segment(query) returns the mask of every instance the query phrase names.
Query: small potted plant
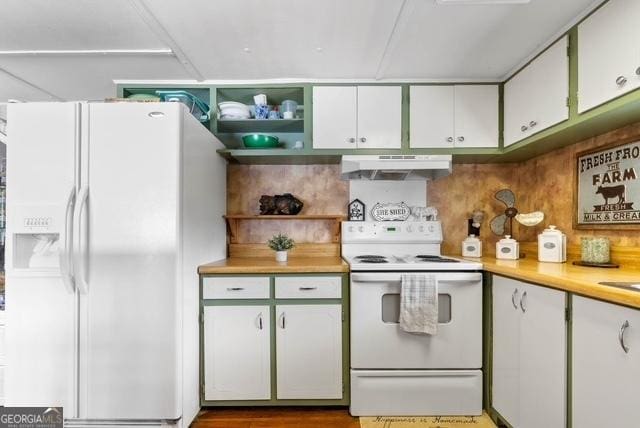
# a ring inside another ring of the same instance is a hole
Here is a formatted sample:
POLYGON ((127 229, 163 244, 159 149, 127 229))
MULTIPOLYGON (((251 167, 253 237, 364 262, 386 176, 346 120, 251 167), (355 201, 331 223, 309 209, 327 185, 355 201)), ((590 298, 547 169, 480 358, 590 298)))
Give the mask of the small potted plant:
POLYGON ((288 250, 294 247, 294 241, 286 235, 279 233, 281 234, 274 235, 267 243, 269 247, 276 252, 276 261, 281 262, 287 262, 288 250))

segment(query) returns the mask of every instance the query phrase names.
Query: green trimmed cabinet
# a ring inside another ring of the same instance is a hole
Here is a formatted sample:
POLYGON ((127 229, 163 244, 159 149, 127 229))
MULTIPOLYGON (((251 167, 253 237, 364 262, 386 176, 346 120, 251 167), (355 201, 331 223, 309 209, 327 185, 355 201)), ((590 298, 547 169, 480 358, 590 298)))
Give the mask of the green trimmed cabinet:
POLYGON ((504 84, 504 146, 506 147, 559 123, 569 119, 569 108, 568 104, 569 90, 569 65, 568 36, 564 36, 504 84))
POLYGON ((349 389, 348 384, 349 341, 348 320, 348 276, 342 273, 330 274, 224 275, 201 275, 201 404, 205 406, 228 405, 325 405, 348 404, 349 389))
POLYGON ((640 19, 640 2, 636 0, 610 0, 578 26, 578 111, 581 113, 627 93, 640 87, 640 27, 638 23, 640 19))
POLYGON ((634 309, 579 296, 573 296, 572 363, 572 419, 574 428, 593 428, 612 427, 629 428, 639 426, 637 400, 640 394, 640 310, 634 309))
POLYGON ((492 281, 493 326, 492 407, 513 428, 565 428, 567 409, 566 345, 567 331, 565 315, 567 293, 495 275, 492 281))
POLYGON ((499 147, 499 90, 498 85, 490 85, 420 85, 410 86, 410 148, 454 148, 499 147))
POLYGON ((402 136, 402 86, 395 86, 379 85, 375 86, 313 86, 313 149, 400 149, 402 136))

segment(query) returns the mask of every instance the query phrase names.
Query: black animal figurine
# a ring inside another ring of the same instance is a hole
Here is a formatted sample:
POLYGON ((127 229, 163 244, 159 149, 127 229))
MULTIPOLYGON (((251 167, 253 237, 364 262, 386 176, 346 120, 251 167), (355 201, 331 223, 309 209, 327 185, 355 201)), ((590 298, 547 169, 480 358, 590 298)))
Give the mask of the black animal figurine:
POLYGON ((296 215, 301 212, 304 203, 289 193, 284 193, 286 194, 272 196, 262 195, 259 201, 260 205, 260 215, 296 215))

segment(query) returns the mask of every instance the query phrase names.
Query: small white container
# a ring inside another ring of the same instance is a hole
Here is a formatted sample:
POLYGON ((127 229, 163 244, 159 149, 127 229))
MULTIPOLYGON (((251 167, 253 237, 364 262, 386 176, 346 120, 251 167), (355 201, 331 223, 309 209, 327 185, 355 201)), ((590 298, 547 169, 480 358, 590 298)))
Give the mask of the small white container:
POLYGON ((566 262, 566 235, 559 230, 554 225, 550 225, 549 228, 545 229, 542 233, 538 235, 538 260, 542 262, 550 262, 561 263, 566 262))
POLYGON ((519 259, 519 243, 509 235, 505 235, 505 237, 496 243, 496 259, 509 259, 514 260, 519 259))
POLYGON ((482 241, 473 234, 470 234, 462 243, 462 253, 463 257, 482 257, 482 241))
POLYGON ((276 251, 276 261, 279 262, 286 262, 288 258, 288 251, 276 251))

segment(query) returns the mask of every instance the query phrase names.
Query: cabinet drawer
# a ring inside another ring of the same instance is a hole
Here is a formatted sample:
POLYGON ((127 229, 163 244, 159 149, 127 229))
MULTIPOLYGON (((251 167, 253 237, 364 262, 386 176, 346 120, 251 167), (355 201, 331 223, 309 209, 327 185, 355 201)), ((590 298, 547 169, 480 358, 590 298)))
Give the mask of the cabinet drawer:
POLYGON ((316 277, 311 276, 307 277, 275 277, 275 292, 276 298, 312 298, 319 299, 341 298, 341 291, 342 277, 338 276, 332 277, 316 277))
POLYGON ((270 297, 270 277, 205 277, 203 280, 203 299, 265 299, 270 297))

